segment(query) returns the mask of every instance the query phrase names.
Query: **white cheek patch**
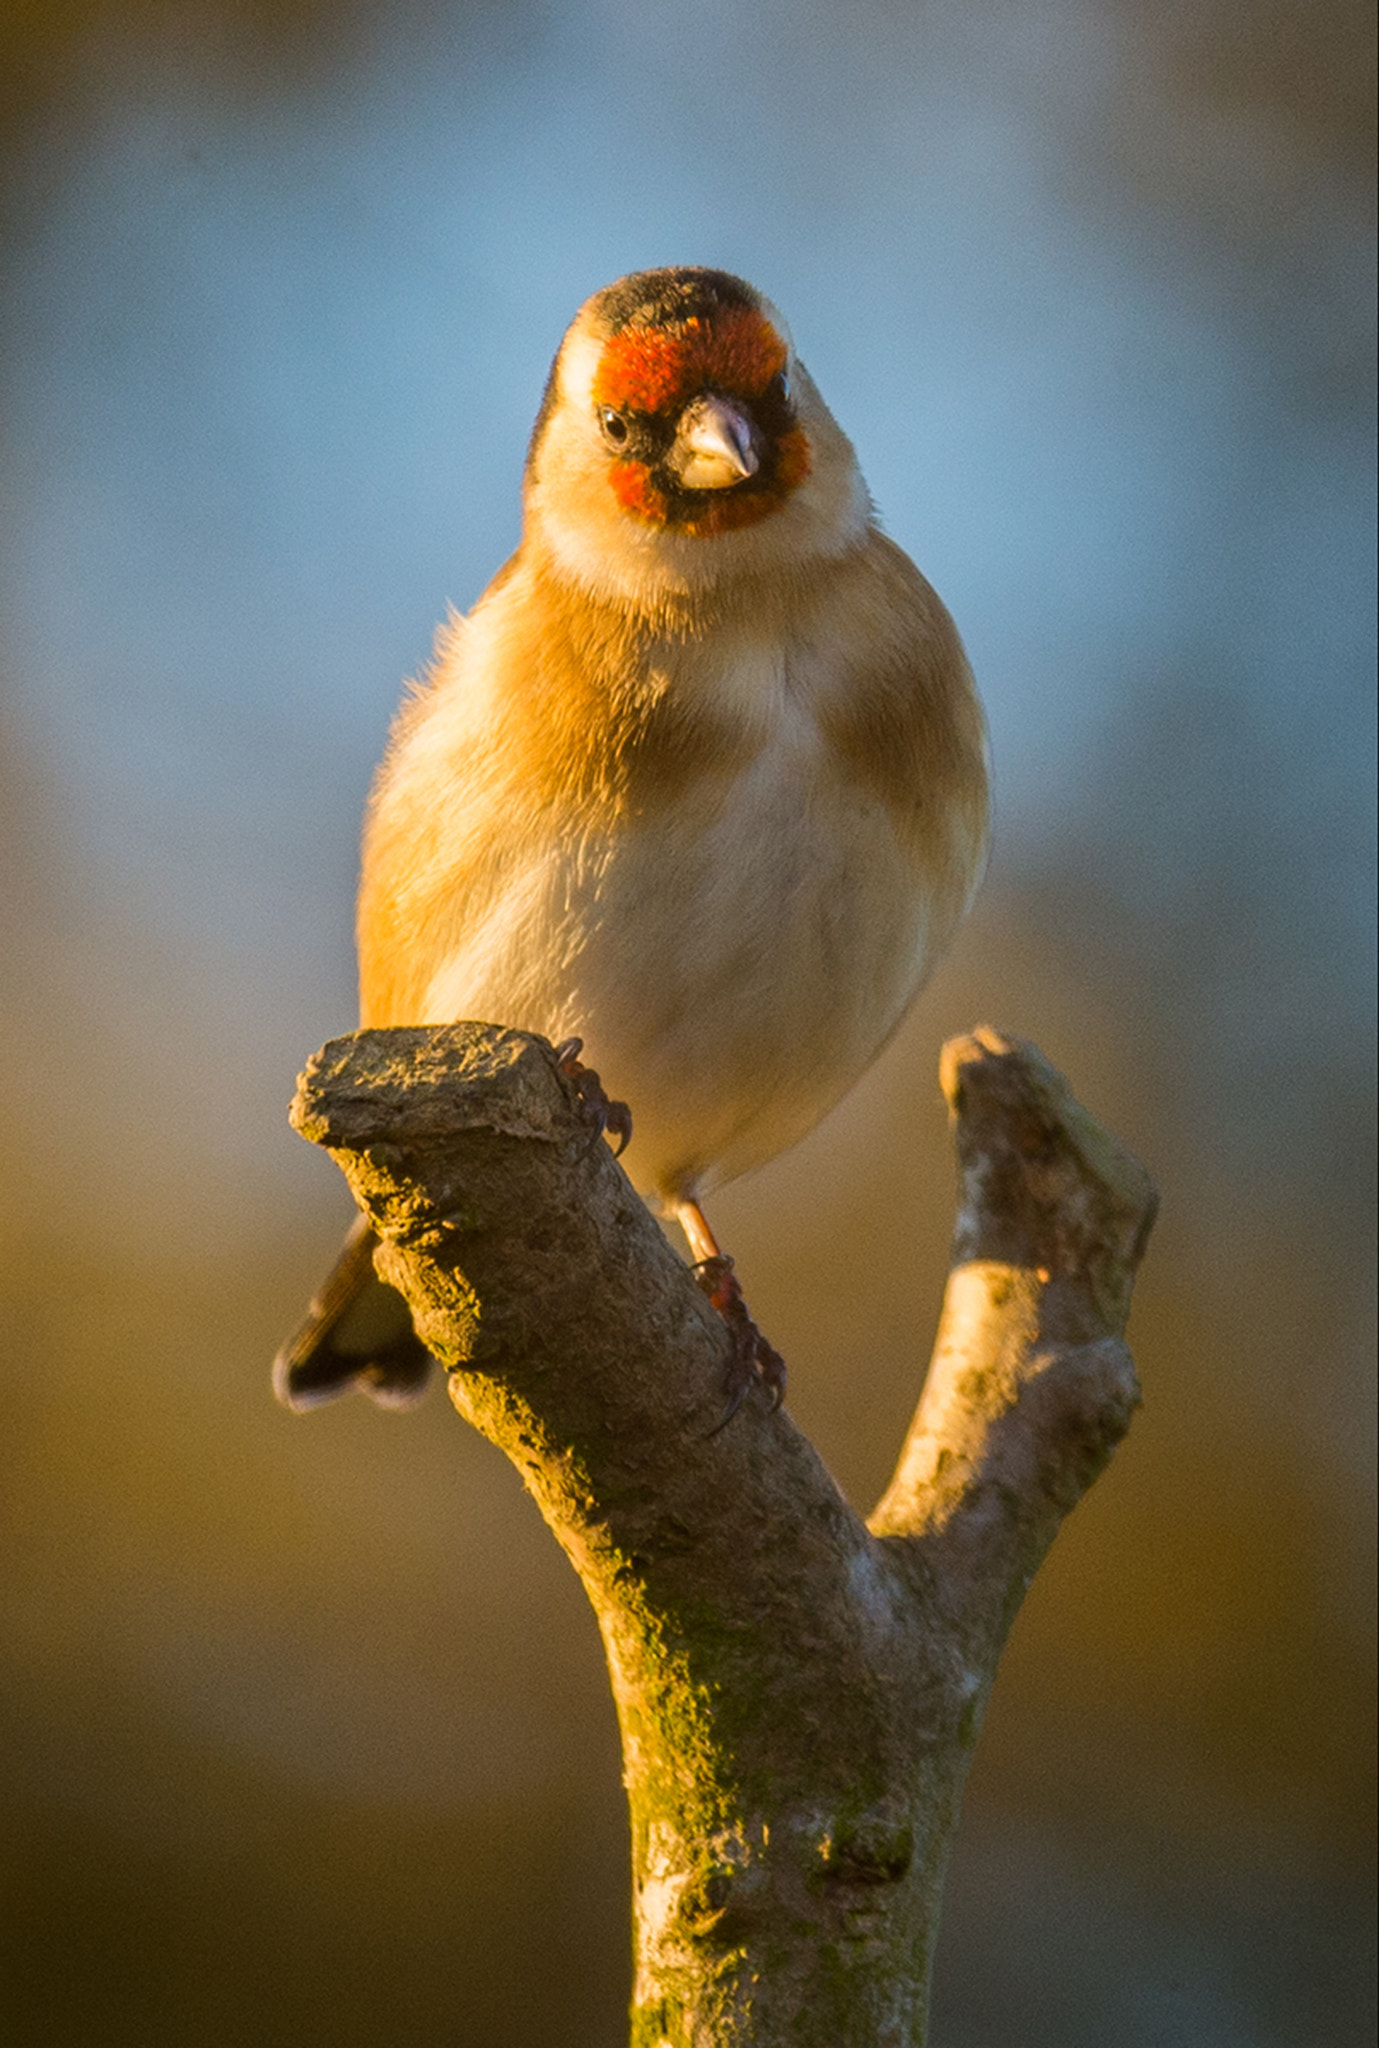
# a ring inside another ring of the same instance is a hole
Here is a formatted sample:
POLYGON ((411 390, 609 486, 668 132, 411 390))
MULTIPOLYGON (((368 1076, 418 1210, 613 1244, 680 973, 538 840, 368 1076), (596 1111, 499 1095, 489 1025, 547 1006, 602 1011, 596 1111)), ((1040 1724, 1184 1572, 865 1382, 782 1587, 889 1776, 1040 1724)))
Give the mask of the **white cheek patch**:
POLYGON ((576 333, 567 340, 561 353, 559 375, 559 397, 562 404, 581 409, 592 408, 594 383, 603 354, 603 344, 593 336, 576 333))

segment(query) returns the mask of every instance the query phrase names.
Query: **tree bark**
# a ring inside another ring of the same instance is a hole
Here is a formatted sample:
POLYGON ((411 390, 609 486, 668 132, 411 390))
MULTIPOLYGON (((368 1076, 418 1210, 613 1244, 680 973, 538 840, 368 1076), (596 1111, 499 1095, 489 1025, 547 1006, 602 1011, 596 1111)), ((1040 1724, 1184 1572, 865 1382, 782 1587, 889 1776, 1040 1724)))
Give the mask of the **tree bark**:
POLYGON ((408 1298, 421 1336, 447 1369, 454 1405, 511 1457, 586 1588, 603 1635, 621 1731, 631 1820, 635 1931, 634 2047, 920 2048, 943 1879, 968 1765, 1008 1627, 1057 1527, 1110 1457, 1140 1397, 1122 1330, 1157 1199, 1144 1169, 1088 1116, 1037 1050, 983 1029, 944 1048, 941 1075, 954 1120, 962 1186, 951 1273, 933 1361, 893 1480, 864 1523, 788 1414, 754 1395, 720 1432, 728 1333, 603 1143, 543 1040, 485 1025, 363 1032, 328 1044, 306 1070, 292 1113, 296 1127, 335 1156, 381 1236, 378 1271, 408 1298))

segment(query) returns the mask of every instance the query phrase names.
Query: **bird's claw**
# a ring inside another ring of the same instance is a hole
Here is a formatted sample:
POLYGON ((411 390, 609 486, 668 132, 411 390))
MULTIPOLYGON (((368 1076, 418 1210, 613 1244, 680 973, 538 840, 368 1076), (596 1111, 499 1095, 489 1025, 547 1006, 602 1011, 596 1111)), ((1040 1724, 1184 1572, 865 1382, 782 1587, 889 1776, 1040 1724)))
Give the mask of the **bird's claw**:
POLYGON ((760 1381, 769 1394, 771 1413, 781 1406, 786 1383, 786 1366, 779 1353, 766 1340, 751 1316, 730 1257, 720 1254, 699 1262, 695 1269, 696 1281, 727 1325, 733 1346, 726 1377, 728 1398, 724 1411, 708 1434, 716 1435, 733 1419, 753 1381, 760 1381))
MULTIPOLYGON (((765 1339, 750 1314, 730 1257, 717 1253, 694 1266, 696 1281, 726 1324, 731 1338, 731 1353, 726 1375, 727 1405, 709 1435, 716 1435, 733 1419, 752 1384, 759 1381, 768 1393, 771 1413, 781 1406, 786 1383, 786 1367, 780 1355, 765 1339)), ((607 1097, 597 1072, 582 1063, 583 1040, 572 1036, 553 1047, 560 1074, 571 1084, 591 1130, 591 1148, 606 1134, 616 1137, 615 1156, 620 1156, 632 1136, 632 1118, 627 1104, 607 1097)))
POLYGON ((576 1037, 563 1041, 553 1049, 559 1070, 573 1086, 586 1118, 592 1126, 591 1149, 606 1132, 617 1138, 613 1156, 620 1157, 630 1141, 633 1127, 630 1109, 625 1102, 610 1099, 604 1091, 597 1071, 584 1065, 579 1056, 583 1049, 583 1041, 576 1037))

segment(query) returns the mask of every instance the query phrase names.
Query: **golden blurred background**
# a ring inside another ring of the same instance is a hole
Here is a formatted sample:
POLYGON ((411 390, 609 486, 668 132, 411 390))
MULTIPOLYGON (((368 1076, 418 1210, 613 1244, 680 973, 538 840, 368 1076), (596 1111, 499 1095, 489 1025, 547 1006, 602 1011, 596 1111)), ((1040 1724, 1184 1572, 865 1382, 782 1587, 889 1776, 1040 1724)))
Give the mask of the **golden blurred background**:
POLYGON ((1373 15, 1356 1, 859 1, 668 1, 74 0, 4 12, 0 796, 5 1425, 0 1453, 4 1953, 0 2032, 28 2048, 615 2048, 629 1994, 627 1880, 616 1736, 591 1616, 513 1473, 435 1397, 406 1419, 350 1403, 301 1421, 271 1405, 266 1367, 346 1220, 344 1188, 284 1122, 296 1069, 352 1018, 351 907, 356 821, 391 710, 447 601, 468 605, 516 539, 519 464, 549 355, 579 300, 625 269, 694 260, 741 270, 781 304, 894 532, 953 605, 987 696, 997 765, 998 847, 987 891, 955 955, 882 1065, 813 1139, 717 1205, 758 1316, 791 1363, 791 1406, 862 1508, 882 1489, 917 1390, 942 1287, 953 1180, 935 1072, 940 1039, 983 1018, 1036 1040, 1155 1172, 1165 1200, 1131 1325, 1147 1399, 1127 1446, 1061 1536, 1013 1634, 972 1778, 938 1968, 935 2048, 1352 2048, 1373 2036, 1373 15))

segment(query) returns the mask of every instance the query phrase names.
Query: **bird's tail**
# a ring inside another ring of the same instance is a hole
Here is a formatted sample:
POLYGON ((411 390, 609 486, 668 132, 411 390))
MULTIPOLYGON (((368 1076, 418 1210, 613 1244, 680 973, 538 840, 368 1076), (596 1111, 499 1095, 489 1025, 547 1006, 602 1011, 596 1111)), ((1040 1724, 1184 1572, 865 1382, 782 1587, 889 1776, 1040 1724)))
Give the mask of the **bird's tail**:
POLYGON ((414 1331, 406 1301, 375 1274, 372 1255, 379 1239, 363 1215, 355 1220, 336 1261, 299 1328, 280 1349, 273 1363, 273 1386, 279 1400, 292 1410, 305 1411, 356 1387, 384 1407, 408 1407, 425 1392, 433 1360, 414 1331))

